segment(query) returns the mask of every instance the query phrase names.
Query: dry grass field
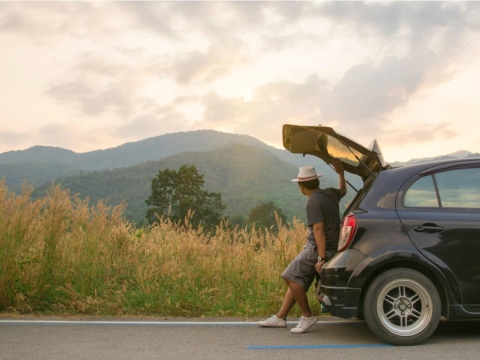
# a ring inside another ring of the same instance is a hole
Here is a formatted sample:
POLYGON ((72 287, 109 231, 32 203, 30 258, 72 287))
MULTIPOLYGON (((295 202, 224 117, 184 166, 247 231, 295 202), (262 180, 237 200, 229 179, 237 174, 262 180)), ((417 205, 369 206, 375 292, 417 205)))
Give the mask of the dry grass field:
MULTIPOLYGON (((24 187, 21 194, 13 194, 1 181, 0 186, 0 311, 8 312, 50 314, 189 316, 237 316, 248 317, 269 315, 276 312, 282 300, 286 287, 280 275, 289 262, 302 248, 306 240, 306 226, 295 219, 289 228, 281 224, 277 235, 266 229, 230 229, 224 224, 219 224, 214 235, 205 235, 201 229, 183 228, 162 219, 155 225, 144 229, 137 229, 122 216, 125 206, 108 207, 103 201, 93 205, 54 185, 44 197, 33 200, 30 195, 33 189, 24 187)), ((313 310, 318 313, 319 306, 311 289, 309 295, 313 310)), ((300 313, 296 306, 292 315, 300 313)))

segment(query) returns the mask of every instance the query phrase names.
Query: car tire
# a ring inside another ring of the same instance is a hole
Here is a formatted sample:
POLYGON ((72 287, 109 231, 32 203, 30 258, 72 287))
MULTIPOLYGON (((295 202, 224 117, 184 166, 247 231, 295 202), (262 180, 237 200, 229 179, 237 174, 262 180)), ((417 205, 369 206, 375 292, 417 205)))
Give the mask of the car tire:
POLYGON ((371 331, 381 339, 395 345, 413 345, 423 341, 432 335, 439 323, 441 315, 441 301, 437 290, 433 283, 424 275, 417 271, 406 268, 399 268, 385 271, 376 278, 367 289, 364 300, 364 318, 371 331))

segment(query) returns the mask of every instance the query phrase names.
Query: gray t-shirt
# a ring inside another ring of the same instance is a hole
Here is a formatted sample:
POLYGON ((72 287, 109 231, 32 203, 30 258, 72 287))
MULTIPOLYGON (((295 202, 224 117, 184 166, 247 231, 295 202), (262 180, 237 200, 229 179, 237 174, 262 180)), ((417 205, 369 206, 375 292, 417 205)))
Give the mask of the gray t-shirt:
POLYGON ((323 223, 326 237, 326 252, 337 252, 340 229, 340 225, 339 202, 342 196, 339 189, 331 188, 321 189, 317 192, 314 192, 309 198, 306 205, 307 223, 309 232, 308 237, 308 242, 316 247, 316 243, 313 231, 313 225, 317 223, 323 223))

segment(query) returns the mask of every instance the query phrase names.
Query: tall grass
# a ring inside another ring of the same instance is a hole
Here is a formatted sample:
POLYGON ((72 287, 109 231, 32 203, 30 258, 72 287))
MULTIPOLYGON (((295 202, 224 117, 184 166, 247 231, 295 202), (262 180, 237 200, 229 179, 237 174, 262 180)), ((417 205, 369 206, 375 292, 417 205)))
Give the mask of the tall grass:
MULTIPOLYGON (((277 312, 287 288, 280 276, 283 270, 302 248, 306 238, 306 227, 295 219, 290 229, 280 223, 277 235, 266 229, 229 229, 227 224, 219 224, 214 235, 205 235, 202 229, 184 228, 163 219, 147 229, 137 229, 122 217, 125 205, 110 207, 102 201, 93 206, 57 186, 52 186, 44 197, 34 200, 30 197, 32 189, 24 187, 20 196, 8 191, 4 182, 0 182, 0 311, 89 314, 96 315, 213 316, 262 316, 277 312)), ((315 311, 319 312, 319 305, 310 291, 310 301, 315 311)), ((296 307, 293 314, 300 314, 296 307)))

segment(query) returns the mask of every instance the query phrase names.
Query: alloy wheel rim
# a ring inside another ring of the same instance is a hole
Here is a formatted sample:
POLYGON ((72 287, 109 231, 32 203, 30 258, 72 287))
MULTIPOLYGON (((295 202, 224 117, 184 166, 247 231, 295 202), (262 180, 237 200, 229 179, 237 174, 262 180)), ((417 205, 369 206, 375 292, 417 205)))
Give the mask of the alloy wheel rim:
POLYGON ((376 306, 378 317, 385 328, 393 334, 401 336, 413 336, 422 332, 429 324, 433 314, 433 309, 431 296, 424 286, 415 280, 402 278, 394 280, 387 284, 380 293, 377 299, 376 306))

